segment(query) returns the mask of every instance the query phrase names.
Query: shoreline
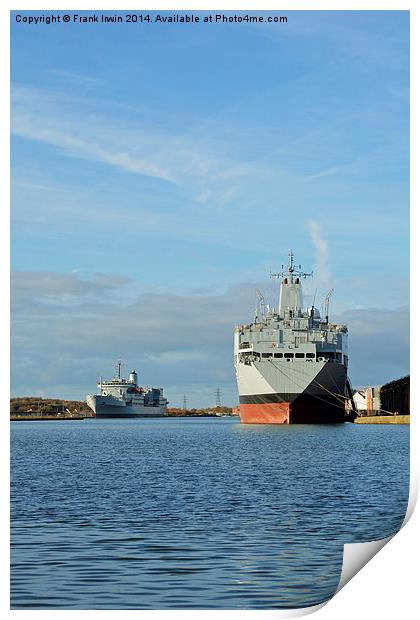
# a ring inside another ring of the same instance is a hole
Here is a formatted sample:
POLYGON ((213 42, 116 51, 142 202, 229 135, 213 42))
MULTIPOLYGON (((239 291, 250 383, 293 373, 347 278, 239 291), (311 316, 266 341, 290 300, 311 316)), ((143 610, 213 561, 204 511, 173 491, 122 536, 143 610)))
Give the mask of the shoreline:
MULTIPOLYGON (((96 416, 90 415, 38 415, 26 414, 18 415, 10 414, 10 421, 30 421, 69 420, 73 420, 96 419, 96 416)), ((176 414, 170 414, 162 417, 162 419, 175 418, 207 418, 230 417, 235 418, 239 416, 226 414, 222 416, 217 414, 203 413, 187 413, 182 415, 176 414)), ((117 416, 111 419, 122 419, 117 416)), ((137 419, 146 419, 141 417, 140 417, 137 419)), ((98 419, 103 419, 99 417, 98 419)))
POLYGON ((29 415, 10 415, 10 421, 34 421, 65 420, 65 421, 72 420, 83 420, 87 418, 93 416, 75 415, 68 415, 64 416, 50 415, 41 416, 29 415))

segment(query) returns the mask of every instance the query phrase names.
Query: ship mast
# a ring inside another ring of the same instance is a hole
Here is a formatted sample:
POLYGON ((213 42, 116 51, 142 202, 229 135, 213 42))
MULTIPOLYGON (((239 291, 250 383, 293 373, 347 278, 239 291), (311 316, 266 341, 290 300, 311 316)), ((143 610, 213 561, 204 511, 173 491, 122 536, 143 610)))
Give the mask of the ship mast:
POLYGON ((289 262, 288 271, 290 275, 290 283, 293 283, 294 261, 294 255, 292 250, 290 248, 289 250, 289 262))
POLYGON ((299 311, 302 306, 302 296, 300 278, 313 277, 313 271, 309 273, 303 272, 300 263, 297 268, 294 263, 294 255, 291 249, 289 251, 289 262, 287 268, 282 264, 281 268, 282 268, 281 272, 269 274, 273 278, 281 279, 279 302, 279 314, 283 311, 295 310, 299 311))
POLYGON ((115 379, 121 380, 121 369, 123 365, 123 364, 122 360, 118 360, 116 366, 115 364, 115 368, 117 372, 115 379))

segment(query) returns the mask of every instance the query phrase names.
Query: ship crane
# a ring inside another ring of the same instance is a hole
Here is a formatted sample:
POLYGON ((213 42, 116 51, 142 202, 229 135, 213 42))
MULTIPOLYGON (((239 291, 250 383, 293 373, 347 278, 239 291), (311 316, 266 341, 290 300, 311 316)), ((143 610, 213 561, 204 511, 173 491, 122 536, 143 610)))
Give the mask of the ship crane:
POLYGON ((326 323, 328 323, 329 313, 329 306, 331 297, 334 291, 334 288, 331 288, 327 294, 323 302, 323 310, 326 323))
POLYGON ((257 289, 256 290, 256 295, 258 296, 258 300, 255 311, 255 322, 257 322, 258 317, 259 317, 261 321, 265 318, 265 299, 262 293, 257 289))

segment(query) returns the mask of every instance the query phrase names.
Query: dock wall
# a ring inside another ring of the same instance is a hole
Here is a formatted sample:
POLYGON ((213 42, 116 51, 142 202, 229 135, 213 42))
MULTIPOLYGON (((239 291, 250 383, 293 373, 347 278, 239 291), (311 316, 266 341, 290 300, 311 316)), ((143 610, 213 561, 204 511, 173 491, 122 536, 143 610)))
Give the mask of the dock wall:
POLYGON ((354 421, 354 423, 359 424, 410 424, 410 415, 396 415, 394 416, 390 415, 384 416, 376 415, 371 416, 363 416, 357 417, 354 421))

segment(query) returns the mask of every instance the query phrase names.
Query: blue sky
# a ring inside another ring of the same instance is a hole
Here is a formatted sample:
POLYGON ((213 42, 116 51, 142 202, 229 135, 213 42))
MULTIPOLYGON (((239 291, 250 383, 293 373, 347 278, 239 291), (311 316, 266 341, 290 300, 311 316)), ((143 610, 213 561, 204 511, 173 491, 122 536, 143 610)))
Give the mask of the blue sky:
POLYGON ((319 12, 287 12, 288 24, 63 24, 30 26, 16 23, 12 14, 11 84, 12 104, 12 266, 13 272, 12 393, 82 398, 118 356, 142 370, 145 381, 162 384, 175 406, 186 392, 191 405, 213 404, 215 388, 221 386, 227 404, 235 403, 231 334, 234 324, 252 318, 256 286, 275 300, 278 291, 267 275, 285 261, 290 246, 306 269, 316 268, 314 282, 308 284, 308 296, 318 289, 319 300, 334 285, 333 315, 349 323, 352 379, 355 385, 380 383, 408 372, 408 331, 409 139, 409 19, 407 11, 319 12))

